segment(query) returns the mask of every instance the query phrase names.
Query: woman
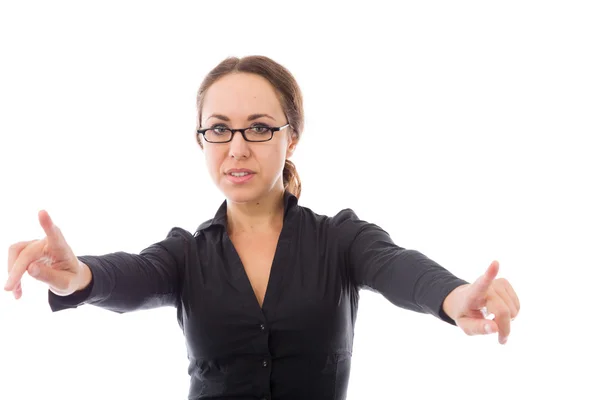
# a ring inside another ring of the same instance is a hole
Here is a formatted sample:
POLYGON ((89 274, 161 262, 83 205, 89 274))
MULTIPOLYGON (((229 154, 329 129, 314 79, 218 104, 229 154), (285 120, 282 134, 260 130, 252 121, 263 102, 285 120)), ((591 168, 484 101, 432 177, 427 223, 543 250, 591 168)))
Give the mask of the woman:
POLYGON ((499 263, 493 262, 484 275, 471 285, 417 251, 397 247, 382 228, 361 220, 348 208, 331 217, 317 214, 298 204, 301 183, 291 158, 304 128, 302 94, 289 70, 266 57, 227 58, 208 74, 199 90, 197 140, 204 153, 211 177, 226 199, 213 218, 200 225, 194 234, 174 227, 165 239, 136 254, 119 252, 98 256, 75 256, 60 231, 45 211, 39 211, 39 221, 47 236, 43 239, 14 244, 9 251, 9 276, 5 289, 21 297, 20 280, 24 272, 49 285, 49 303, 53 311, 90 304, 120 313, 168 305, 176 307, 179 323, 186 337, 191 380, 189 399, 238 399, 344 399, 346 394, 360 287, 377 291, 399 307, 433 315, 471 334, 498 333, 500 342, 505 343, 510 330, 510 321, 519 311, 519 300, 507 280, 495 279, 499 263), (487 320, 480 310, 485 307, 496 316, 487 320))

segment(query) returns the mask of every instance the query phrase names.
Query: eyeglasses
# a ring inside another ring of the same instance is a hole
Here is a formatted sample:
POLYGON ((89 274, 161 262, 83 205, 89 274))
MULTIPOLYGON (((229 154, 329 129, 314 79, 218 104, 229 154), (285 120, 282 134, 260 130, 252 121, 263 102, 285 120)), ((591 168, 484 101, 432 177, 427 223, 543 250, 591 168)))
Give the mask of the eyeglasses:
POLYGON ((272 127, 260 125, 241 129, 232 129, 222 126, 218 126, 197 130, 197 134, 202 134, 207 142, 212 143, 226 143, 232 141, 235 133, 239 131, 247 142, 265 142, 271 140, 275 132, 279 131, 289 126, 289 123, 279 127, 272 127))

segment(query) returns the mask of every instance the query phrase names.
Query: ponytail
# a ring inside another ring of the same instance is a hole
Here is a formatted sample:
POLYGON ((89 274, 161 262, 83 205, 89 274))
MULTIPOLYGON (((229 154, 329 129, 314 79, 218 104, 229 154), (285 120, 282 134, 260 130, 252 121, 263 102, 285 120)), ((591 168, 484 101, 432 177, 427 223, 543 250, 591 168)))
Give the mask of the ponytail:
POLYGON ((298 173, 294 164, 292 161, 286 159, 283 171, 283 181, 285 189, 299 199, 301 192, 301 182, 298 173))

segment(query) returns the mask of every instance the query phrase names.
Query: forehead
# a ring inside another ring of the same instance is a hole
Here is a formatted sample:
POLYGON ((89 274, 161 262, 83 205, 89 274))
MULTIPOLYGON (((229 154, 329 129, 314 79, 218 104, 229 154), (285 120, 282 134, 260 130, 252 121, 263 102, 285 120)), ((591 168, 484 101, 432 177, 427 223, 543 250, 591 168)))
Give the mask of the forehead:
POLYGON ((207 91, 204 99, 202 112, 204 120, 213 113, 222 114, 234 119, 239 118, 245 119, 249 114, 264 113, 272 115, 276 118, 283 115, 283 111, 276 91, 269 81, 259 75, 246 73, 235 73, 224 76, 211 85, 207 91))

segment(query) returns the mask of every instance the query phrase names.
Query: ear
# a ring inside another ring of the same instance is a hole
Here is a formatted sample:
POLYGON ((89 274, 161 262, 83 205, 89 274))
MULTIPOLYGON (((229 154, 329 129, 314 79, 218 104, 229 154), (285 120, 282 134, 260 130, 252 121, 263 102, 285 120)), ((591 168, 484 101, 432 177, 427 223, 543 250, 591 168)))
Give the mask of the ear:
POLYGON ((204 152, 204 147, 203 142, 202 144, 203 139, 202 135, 196 134, 196 139, 197 143, 203 152, 204 152))
POLYGON ((286 158, 291 158, 293 154, 295 149, 295 145, 289 145, 286 154, 286 158))
POLYGON ((290 158, 293 154, 295 150, 296 146, 298 142, 298 138, 297 136, 290 138, 286 152, 286 158, 290 158))

